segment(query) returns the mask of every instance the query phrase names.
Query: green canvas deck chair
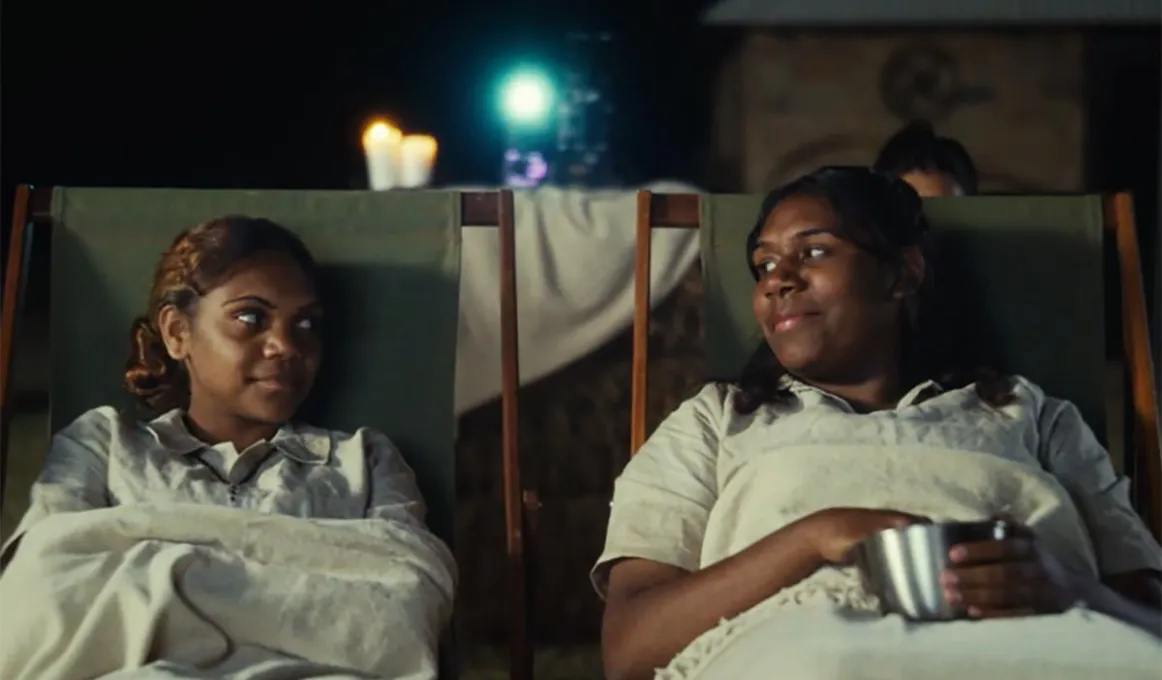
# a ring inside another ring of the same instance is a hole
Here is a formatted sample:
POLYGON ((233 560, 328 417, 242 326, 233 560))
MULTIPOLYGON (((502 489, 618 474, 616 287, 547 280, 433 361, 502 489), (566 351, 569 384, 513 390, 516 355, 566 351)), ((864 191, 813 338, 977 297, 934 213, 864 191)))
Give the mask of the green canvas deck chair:
MULTIPOLYGON (((0 453, 0 474, 6 468, 8 431, 15 332, 32 238, 51 237, 50 343, 51 347, 50 428, 56 431, 87 409, 104 404, 127 404, 120 385, 131 319, 142 312, 156 260, 179 231, 216 215, 239 214, 267 217, 294 230, 305 242, 320 263, 322 293, 328 310, 323 369, 302 416, 312 424, 349 431, 359 426, 373 426, 392 438, 414 470, 428 507, 428 522, 436 533, 452 545, 456 504, 454 387, 462 226, 498 226, 500 242, 503 345, 504 409, 503 461, 514 618, 511 639, 514 677, 526 680, 531 652, 527 645, 521 485, 516 452, 517 351, 512 192, 464 194, 441 191, 391 192, 37 188, 21 187, 17 193, 7 269, 3 316, 3 449, 0 453)), ((442 662, 448 676, 456 673, 452 656, 445 651, 442 662)), ((40 456, 43 452, 13 451, 15 456, 40 456)))
MULTIPOLYGON (((1002 370, 1024 374, 1052 395, 1073 401, 1101 439, 1110 444, 1110 432, 1123 432, 1124 446, 1110 446, 1115 464, 1133 478, 1135 506, 1156 536, 1162 537, 1162 460, 1159 453, 1158 394, 1155 389, 1138 244, 1129 194, 1106 196, 985 196, 926 200, 925 205, 941 257, 941 278, 973 292, 973 305, 984 324, 982 339, 1002 370), (1119 366, 1118 377, 1127 396, 1124 423, 1110 421, 1106 402, 1109 359, 1119 366)), ((636 452, 646 439, 646 385, 650 241, 652 228, 700 228, 704 287, 704 339, 709 375, 736 376, 762 338, 751 311, 753 280, 745 266, 745 239, 758 214, 762 195, 653 195, 641 191, 638 202, 631 434, 631 452, 636 452)))

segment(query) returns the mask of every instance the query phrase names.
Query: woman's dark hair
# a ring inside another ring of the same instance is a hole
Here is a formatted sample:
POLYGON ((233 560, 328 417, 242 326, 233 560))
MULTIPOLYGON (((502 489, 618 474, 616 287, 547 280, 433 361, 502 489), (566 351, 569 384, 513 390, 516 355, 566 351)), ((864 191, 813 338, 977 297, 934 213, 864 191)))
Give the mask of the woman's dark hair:
MULTIPOLYGON (((826 200, 836 215, 838 234, 874 257, 892 266, 903 266, 904 249, 918 245, 926 257, 926 273, 918 291, 904 300, 901 316, 904 379, 911 385, 932 378, 945 389, 955 389, 972 383, 983 400, 997 407, 1011 400, 1011 382, 981 360, 972 337, 955 324, 937 284, 935 254, 928 237, 928 223, 923 214, 921 199, 913 189, 897 177, 861 167, 824 167, 769 193, 763 202, 759 216, 747 240, 748 265, 756 281, 761 277, 751 261, 761 230, 774 209, 788 197, 808 195, 826 200)), ((765 403, 776 403, 791 396, 782 378, 787 374, 765 342, 758 347, 735 383, 740 390, 734 405, 739 414, 749 414, 765 403)))
POLYGON ((951 176, 967 196, 978 193, 978 172, 970 156, 962 144, 951 138, 937 136, 929 122, 917 121, 905 126, 888 139, 882 148, 873 166, 877 171, 896 176, 900 176, 913 171, 940 172, 951 176))
POLYGON ((192 314, 199 299, 227 279, 238 264, 262 253, 279 253, 288 256, 298 264, 310 279, 315 279, 315 263, 309 251, 298 237, 287 229, 267 219, 231 215, 210 219, 179 234, 161 257, 155 270, 146 313, 134 320, 131 331, 131 348, 123 379, 124 386, 148 412, 159 414, 175 408, 189 408, 189 384, 184 365, 170 357, 160 334, 158 318, 162 309, 170 305, 188 315, 192 314))

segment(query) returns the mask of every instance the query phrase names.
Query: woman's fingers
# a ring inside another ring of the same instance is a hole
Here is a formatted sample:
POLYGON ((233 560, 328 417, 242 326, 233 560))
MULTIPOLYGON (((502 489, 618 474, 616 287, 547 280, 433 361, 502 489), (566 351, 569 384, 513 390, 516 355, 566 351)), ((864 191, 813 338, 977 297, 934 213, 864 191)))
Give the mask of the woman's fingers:
POLYGON ((1016 562, 992 563, 950 568, 942 576, 942 585, 963 588, 995 587, 1010 583, 1040 582, 1046 577, 1040 564, 1035 561, 1020 561, 1016 562))
POLYGON ((1012 561, 955 567, 947 570, 941 577, 941 584, 946 600, 973 615, 973 611, 979 612, 981 616, 989 617, 1002 615, 1006 612, 1045 611, 1052 608, 1052 584, 1038 561, 1012 561))
POLYGON ((1036 558, 1036 548, 1031 540, 1024 538, 1016 538, 1008 540, 1000 541, 993 540, 959 544, 952 547, 949 552, 949 559, 954 565, 1031 560, 1036 558))

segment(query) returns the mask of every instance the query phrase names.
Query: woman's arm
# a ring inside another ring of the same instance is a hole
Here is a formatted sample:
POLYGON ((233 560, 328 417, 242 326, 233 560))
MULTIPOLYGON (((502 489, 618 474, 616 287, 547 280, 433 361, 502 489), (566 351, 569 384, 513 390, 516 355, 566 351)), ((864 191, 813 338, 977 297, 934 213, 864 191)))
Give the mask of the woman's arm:
POLYGON ((798 583, 823 565, 845 562, 853 545, 867 536, 883 529, 903 526, 927 519, 893 511, 834 508, 811 514, 776 531, 728 559, 692 573, 679 568, 642 559, 629 559, 616 563, 611 572, 603 628, 603 652, 607 677, 611 680, 646 680, 701 634, 714 627, 722 619, 737 616, 785 588, 798 583))
POLYGON ((360 431, 364 441, 364 447, 370 488, 363 517, 394 520, 426 529, 426 505, 417 486, 414 473, 395 446, 386 435, 366 427, 360 431))
POLYGON ((691 573, 677 567, 642 559, 629 559, 616 563, 611 570, 602 633, 606 676, 611 680, 628 680, 651 678, 656 668, 664 666, 689 643, 723 619, 734 617, 809 575, 822 564, 823 560, 811 539, 809 521, 803 520, 792 524, 766 537, 745 550, 708 568, 691 573))
POLYGON ((1091 589, 1088 595, 1100 601, 1103 606, 1116 608, 1119 600, 1125 600, 1127 605, 1144 606, 1154 611, 1155 625, 1162 599, 1158 576, 1162 571, 1162 549, 1134 510, 1129 499, 1129 480, 1114 469, 1107 451, 1098 441, 1073 403, 1047 398, 1039 424, 1042 441, 1042 464, 1058 479, 1077 505, 1092 539, 1104 587, 1091 589))
POLYGON ((1143 604, 1155 610, 1162 610, 1162 574, 1152 570, 1139 570, 1127 573, 1112 575, 1102 579, 1104 585, 1129 600, 1143 604))
POLYGON ((111 407, 102 407, 85 413, 52 437, 40 474, 30 489, 30 505, 16 529, 0 549, 0 570, 4 567, 15 553, 20 540, 26 531, 45 518, 54 514, 108 507, 108 453, 113 429, 118 427, 118 414, 111 407))
POLYGON ((1093 583, 1090 587, 1079 594, 1087 607, 1154 633, 1162 635, 1162 619, 1159 615, 1159 611, 1162 607, 1162 584, 1157 573, 1144 570, 1102 578, 1102 583, 1093 583))

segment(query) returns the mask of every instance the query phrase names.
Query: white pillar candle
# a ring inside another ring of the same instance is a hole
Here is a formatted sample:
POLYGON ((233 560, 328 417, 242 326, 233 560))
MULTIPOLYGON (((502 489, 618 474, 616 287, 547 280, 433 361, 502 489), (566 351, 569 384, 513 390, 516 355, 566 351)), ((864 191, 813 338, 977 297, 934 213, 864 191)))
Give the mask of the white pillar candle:
POLYGON ((397 128, 383 121, 377 121, 367 127, 363 135, 363 145, 367 166, 369 187, 373 190, 379 191, 392 189, 398 182, 400 153, 402 134, 397 128))
POLYGON ((432 137, 427 135, 406 135, 402 140, 400 147, 400 185, 411 188, 426 186, 430 182, 438 147, 436 140, 432 137))

